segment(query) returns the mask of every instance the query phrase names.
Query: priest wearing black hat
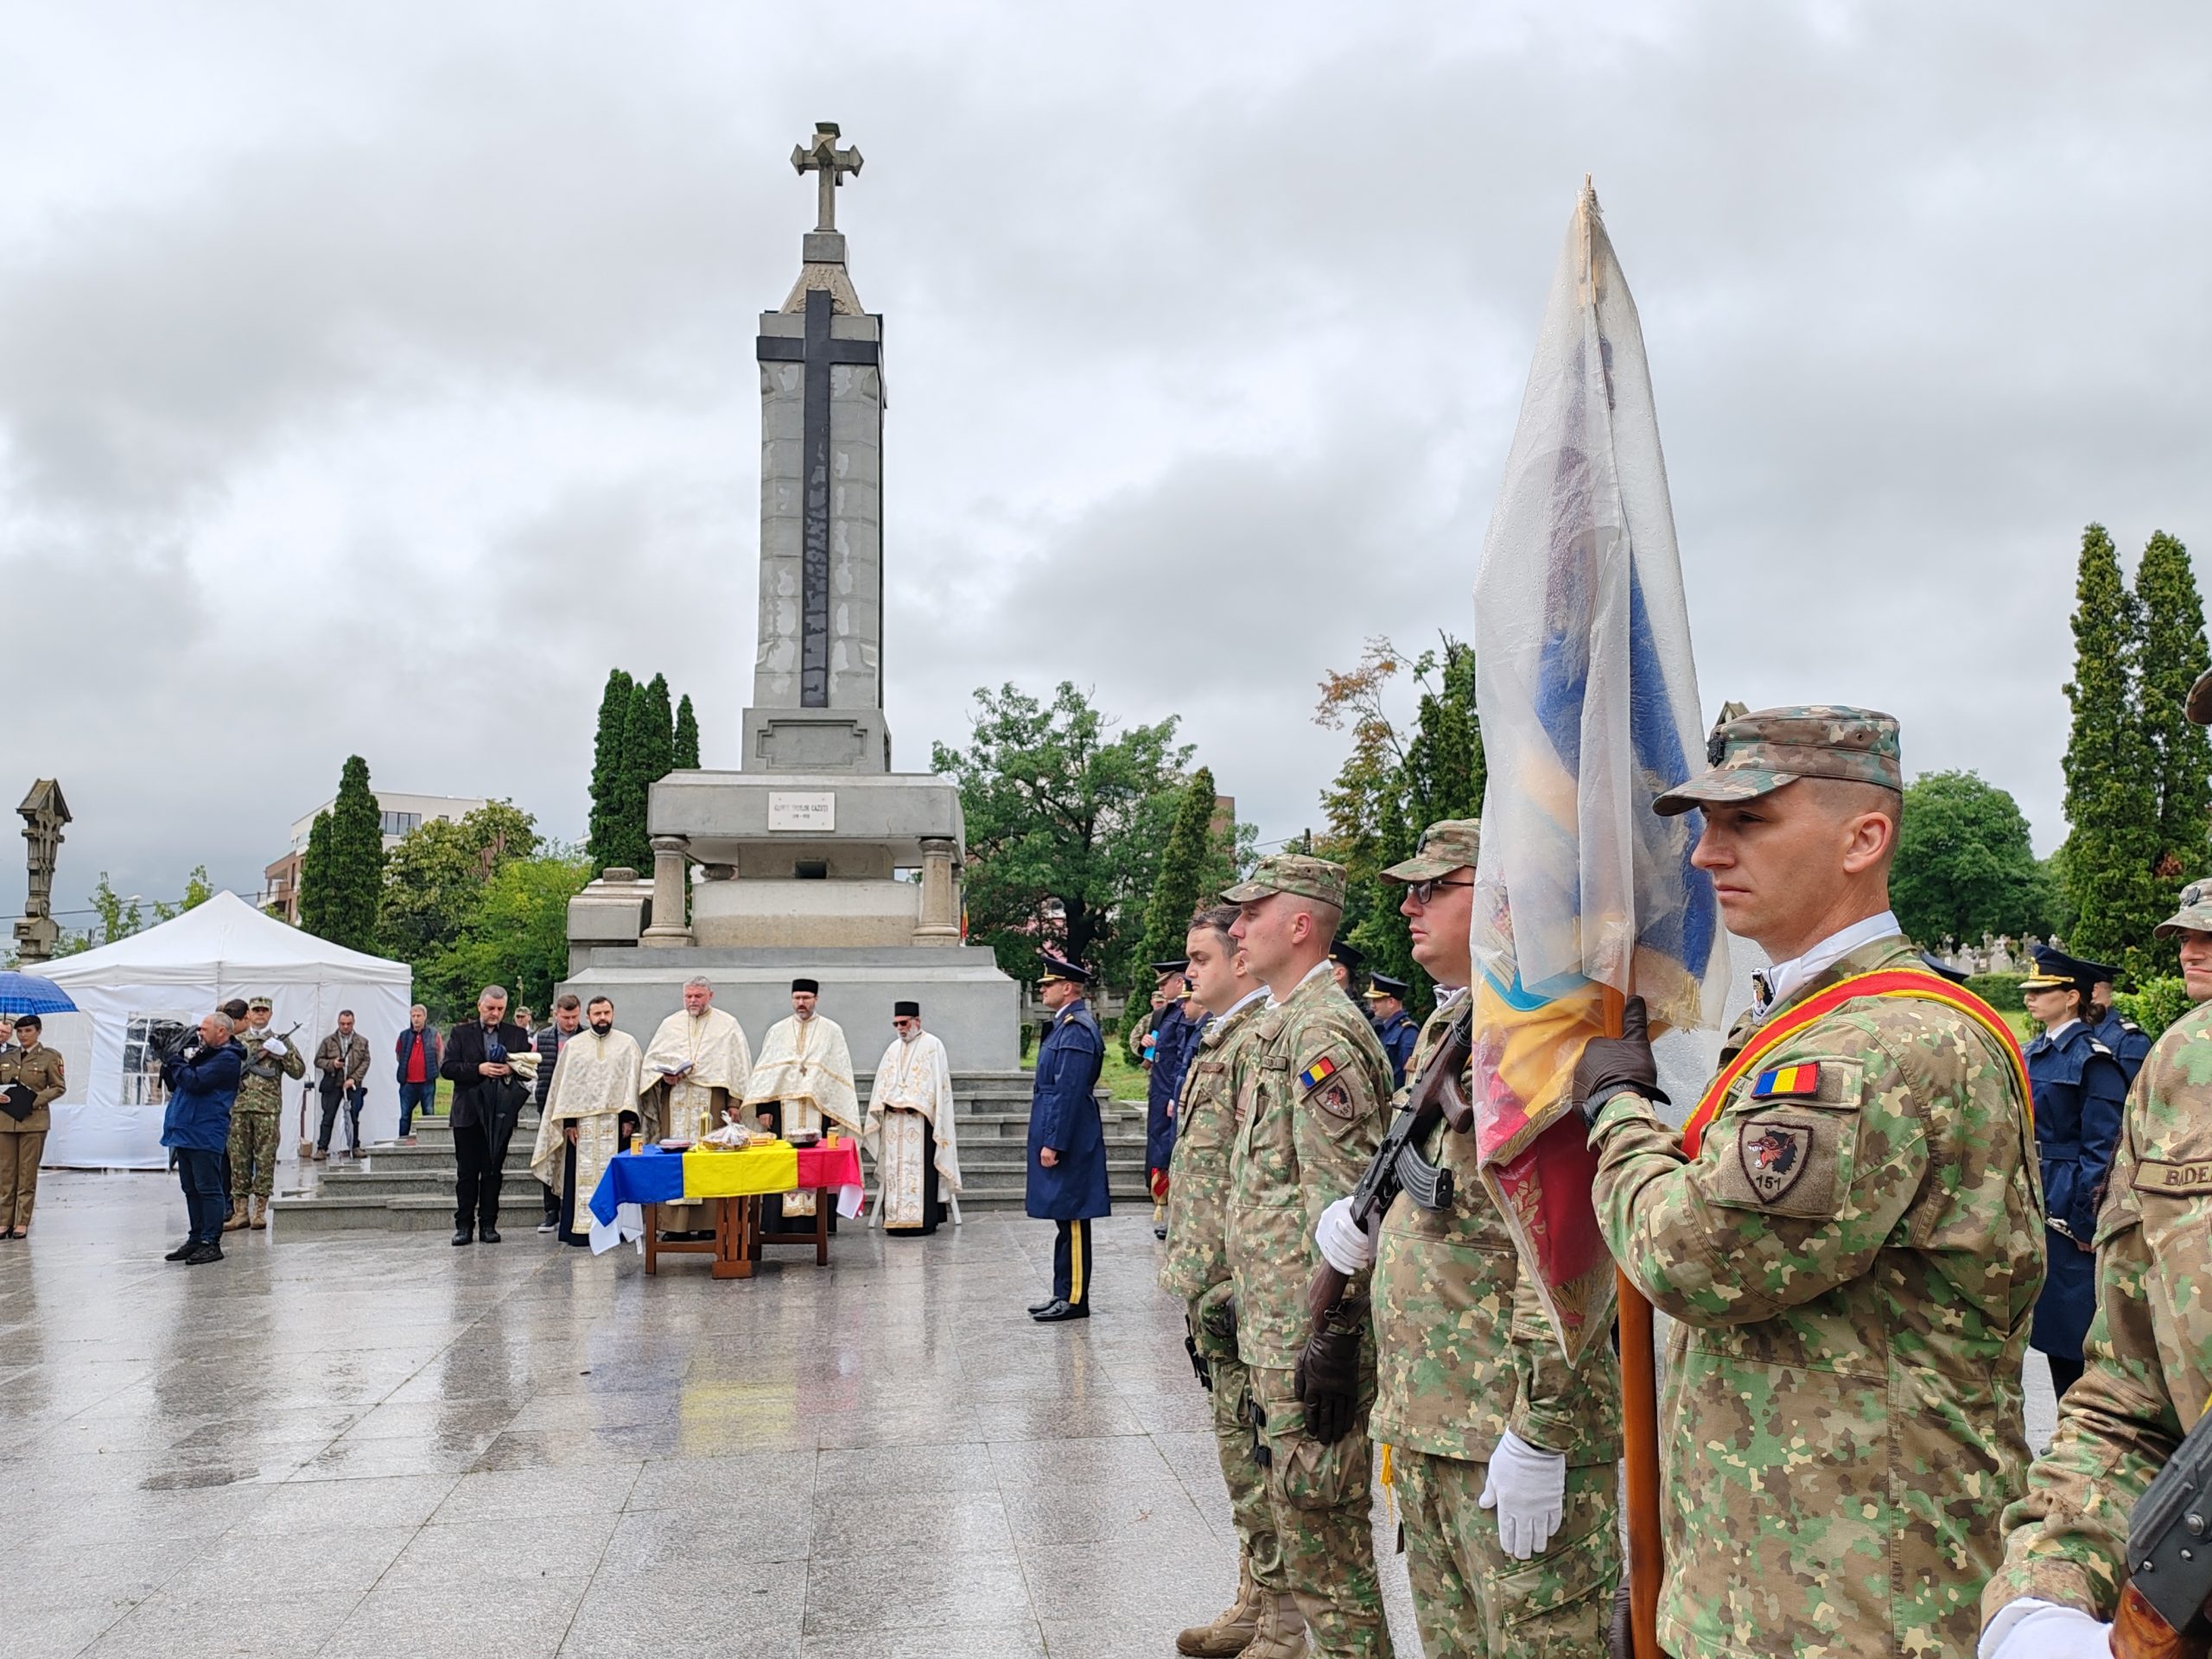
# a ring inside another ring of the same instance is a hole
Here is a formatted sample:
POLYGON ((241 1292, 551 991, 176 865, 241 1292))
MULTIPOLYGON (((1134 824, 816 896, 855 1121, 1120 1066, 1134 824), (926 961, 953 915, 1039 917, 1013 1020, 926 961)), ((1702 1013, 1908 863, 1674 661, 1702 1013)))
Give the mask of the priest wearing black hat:
POLYGON ((2045 946, 2036 952, 2036 970, 2021 983, 2024 1007, 2044 1030, 2026 1049, 2047 1219, 2047 1273, 2034 1314, 2030 1345, 2047 1355, 2055 1393, 2060 1396, 2082 1373, 2083 1341, 2096 1305, 2094 1244, 2097 1214, 2116 1146, 2128 1084, 2119 1060, 2085 1021, 2094 1017, 2090 994, 2101 968, 2045 946))
POLYGON ((1149 1190, 1154 1201, 1154 1237, 1164 1240, 1166 1234, 1165 1205, 1168 1189, 1170 1164, 1176 1131, 1173 1109, 1207 1016, 1192 1001, 1186 976, 1187 957, 1151 963, 1160 989, 1167 999, 1155 1015, 1147 1084, 1147 1165, 1149 1190))
MULTIPOLYGON (((841 1134, 860 1139, 862 1120, 846 1036, 838 1022, 818 1012, 819 982, 809 976, 791 982, 791 1015, 770 1027, 747 1079, 743 1102, 756 1122, 769 1123, 782 1135, 841 1134)), ((763 1232, 784 1231, 783 1219, 805 1217, 810 1234, 817 1195, 804 1191, 764 1198, 761 1209, 763 1232)))
POLYGON ((1371 975, 1370 985, 1364 995, 1368 1014, 1391 1062, 1395 1087, 1402 1088, 1421 1029, 1406 1010, 1405 1004, 1410 988, 1408 982, 1378 972, 1371 975))
POLYGON ((923 1029, 921 1004, 914 1000, 895 1001, 893 1014, 893 1037, 878 1065, 868 1106, 862 1138, 874 1166, 879 1197, 874 1219, 887 1233, 925 1236, 935 1231, 946 1208, 958 1222, 957 1195, 962 1185, 957 1154, 955 1108, 948 1054, 940 1039, 923 1029))
POLYGON ((1039 995, 1052 1014, 1037 1055, 1027 1146, 1026 1213, 1056 1224, 1052 1298, 1028 1309, 1039 1323, 1088 1319, 1092 1261, 1090 1221, 1110 1213, 1103 1127, 1094 1091, 1103 1064, 1104 1041, 1085 999, 1092 975, 1087 969, 1046 950, 1041 955, 1039 995))

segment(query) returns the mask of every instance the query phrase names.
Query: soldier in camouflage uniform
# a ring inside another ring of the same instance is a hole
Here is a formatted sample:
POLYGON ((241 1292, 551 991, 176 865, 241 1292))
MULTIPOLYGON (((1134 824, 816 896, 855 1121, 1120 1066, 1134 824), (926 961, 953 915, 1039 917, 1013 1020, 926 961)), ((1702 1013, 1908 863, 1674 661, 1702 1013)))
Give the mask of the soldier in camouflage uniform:
POLYGON ((283 1076, 302 1078, 307 1065, 296 1045, 276 1039, 268 1028, 271 1008, 270 999, 257 995, 248 1001, 246 1022, 237 1036, 245 1051, 245 1065, 232 1115, 228 1154, 231 1168, 232 1212, 223 1230, 265 1228, 280 1135, 283 1076))
POLYGON ((2199 1005, 2158 1039, 2132 1090, 2095 1236, 2099 1306, 2085 1346, 2086 1370, 2063 1399, 2054 1439, 2030 1471, 2027 1495, 2005 1512, 2005 1560, 1983 1596, 1989 1621, 1980 1651, 2004 1659, 2109 1652, 2107 1630, 2126 1574, 2124 1546, 2135 1503, 2204 1410, 2212 1383, 2212 880, 2198 880, 2183 892, 2179 912, 2154 931, 2180 937, 2187 991, 2199 1005))
POLYGON ((1714 767, 1658 798, 1660 812, 1706 811, 1694 863, 1710 873, 1729 930, 1761 944, 1774 964, 1723 1049, 1724 1069, 1680 1137, 1649 1109, 1659 1095, 1640 1000, 1630 999, 1623 1038, 1591 1042, 1573 1078, 1600 1159, 1593 1197, 1612 1254, 1642 1292, 1673 1317, 1661 1439, 1670 1458, 1660 1641, 1676 1659, 1738 1659, 1738 1656, 1965 1655, 1974 1643, 1982 1586, 1999 1563, 1999 1516, 2024 1484, 2022 1359, 2043 1269, 2044 1220, 2026 1091, 2016 1047, 1993 1013, 1924 971, 1887 908, 1888 871, 1902 806, 1897 722, 1873 712, 1817 706, 1764 711, 1727 722, 1715 735, 1714 767), (1909 969, 1916 976, 1828 996, 1848 976, 1909 969))
MULTIPOLYGON (((1324 1207, 1352 1191, 1382 1137, 1391 1071, 1370 1023, 1338 987, 1330 968, 1329 944, 1343 910, 1343 868, 1307 855, 1277 855, 1261 860, 1249 880, 1222 895, 1241 909, 1232 932, 1270 997, 1255 1016, 1239 1080, 1227 1243, 1236 1301, 1237 1351, 1248 1368, 1283 1569, 1317 1655, 1331 1659, 1370 1659, 1390 1651, 1373 1557, 1367 1418, 1374 1396, 1374 1359, 1365 1274, 1357 1274, 1323 1330, 1314 1330, 1306 1296, 1319 1260, 1311 1233, 1324 1207)), ((1245 1659, 1290 1659, 1306 1650, 1281 1611, 1270 1606, 1245 1659)))
MULTIPOLYGON (((1348 1198, 1325 1213, 1317 1243, 1340 1270, 1376 1259, 1372 1284, 1379 1389, 1369 1433, 1392 1449, 1395 1488, 1402 1503, 1410 1588, 1427 1659, 1576 1659, 1604 1653, 1620 1567, 1616 1490, 1621 1439, 1618 1363, 1609 1344, 1594 1343, 1578 1367, 1567 1366, 1541 1300, 1521 1275, 1514 1239, 1479 1179, 1472 1137, 1439 1127, 1421 1152, 1455 1176, 1452 1207, 1432 1213, 1402 1192, 1371 1243, 1351 1221, 1348 1198)), ((1469 936, 1480 824, 1473 819, 1441 821, 1425 830, 1414 857, 1382 873, 1405 887, 1414 958, 1446 993, 1422 1028, 1406 1077, 1417 1079, 1444 1039, 1472 976, 1469 936)), ((1471 1098, 1471 1065, 1460 1084, 1471 1098)))
POLYGON ((1263 1470, 1255 1459, 1249 1373, 1237 1354, 1236 1303, 1225 1242, 1231 1145, 1236 1131, 1236 1080, 1249 1050, 1253 1016, 1266 995, 1228 931, 1238 915, 1233 906, 1200 911, 1187 935, 1188 976, 1207 1018, 1177 1099, 1178 1128, 1167 1202, 1167 1247, 1158 1277, 1162 1288, 1187 1303, 1188 1340, 1201 1381, 1210 1389, 1215 1434, 1240 1547, 1239 1587, 1235 1603, 1209 1624, 1183 1630, 1177 1649, 1185 1655, 1224 1656, 1242 1653, 1258 1635, 1264 1610, 1274 1609, 1290 1622, 1282 1637, 1294 1639, 1300 1628, 1286 1580, 1263 1470))

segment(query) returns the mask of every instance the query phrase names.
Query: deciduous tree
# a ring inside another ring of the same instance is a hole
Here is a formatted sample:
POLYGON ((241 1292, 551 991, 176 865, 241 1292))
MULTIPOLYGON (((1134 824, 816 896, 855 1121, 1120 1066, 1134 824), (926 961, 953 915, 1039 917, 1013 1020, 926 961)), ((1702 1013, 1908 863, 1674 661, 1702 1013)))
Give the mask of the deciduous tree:
POLYGON ((1943 940, 1978 941, 1985 933, 2015 937, 2045 934, 2051 927, 2050 893, 2031 844, 2029 826, 2012 796, 1968 771, 1923 774, 1909 785, 1890 890, 1892 906, 1907 935, 1926 948, 1939 948, 1943 940))

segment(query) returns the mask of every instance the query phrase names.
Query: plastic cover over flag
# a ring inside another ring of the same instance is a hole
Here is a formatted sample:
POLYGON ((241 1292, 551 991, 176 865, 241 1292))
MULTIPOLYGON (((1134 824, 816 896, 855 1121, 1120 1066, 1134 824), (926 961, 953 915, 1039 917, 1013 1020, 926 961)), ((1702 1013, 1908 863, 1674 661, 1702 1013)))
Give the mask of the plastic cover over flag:
POLYGON ((1583 1042, 1605 1032, 1628 993, 1645 997, 1655 1031, 1708 1024, 1718 1015, 1728 976, 1711 881, 1688 862, 1701 817, 1658 817, 1651 802, 1703 762, 1704 736, 1670 503, 1638 315, 1586 183, 1556 274, 1475 588, 1478 706, 1488 770, 1472 931, 1477 1003, 1474 1095, 1478 1160, 1569 1358, 1606 1334, 1616 1285, 1590 1198, 1596 1161, 1568 1094, 1583 1042))

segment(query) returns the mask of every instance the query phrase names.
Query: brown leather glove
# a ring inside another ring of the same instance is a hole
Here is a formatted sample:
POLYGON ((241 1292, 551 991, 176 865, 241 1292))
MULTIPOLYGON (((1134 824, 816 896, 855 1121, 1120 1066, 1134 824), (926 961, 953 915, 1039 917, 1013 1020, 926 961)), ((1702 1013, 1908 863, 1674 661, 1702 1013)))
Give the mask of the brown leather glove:
POLYGON ((1345 1300, 1331 1309, 1308 1339, 1294 1367, 1293 1385, 1304 1409, 1306 1433, 1314 1440, 1330 1445, 1351 1433, 1358 1405, 1360 1343, 1368 1324, 1366 1302, 1345 1300))
POLYGON ((1586 1123, 1593 1128, 1602 1106, 1619 1093, 1633 1090, 1649 1101, 1671 1103, 1658 1085, 1656 1062, 1649 1041, 1646 1006, 1642 997, 1631 996, 1624 1003, 1622 1035, 1617 1038, 1592 1038, 1586 1042, 1573 1073, 1571 1096, 1586 1123))

